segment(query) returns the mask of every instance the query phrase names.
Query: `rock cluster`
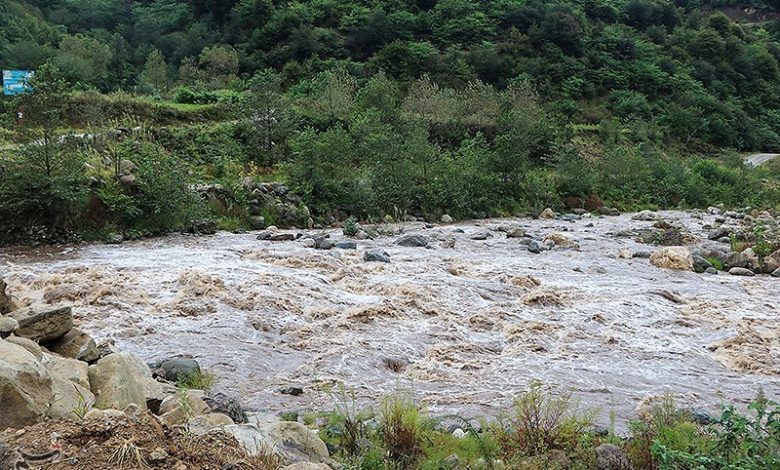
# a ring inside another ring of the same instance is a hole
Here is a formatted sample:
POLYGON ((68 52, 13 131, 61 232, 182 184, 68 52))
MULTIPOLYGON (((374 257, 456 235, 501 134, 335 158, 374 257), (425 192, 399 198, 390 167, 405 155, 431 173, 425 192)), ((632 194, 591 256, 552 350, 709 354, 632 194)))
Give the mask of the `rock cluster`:
MULTIPOLYGON (((272 421, 248 423, 247 415, 236 401, 219 394, 209 398, 204 391, 179 389, 170 381, 196 377, 202 373, 200 367, 194 359, 178 357, 166 359, 152 365, 154 370, 137 356, 116 350, 112 345, 98 346, 89 335, 75 327, 71 307, 34 305, 29 307, 8 309, 0 318, 3 334, 0 344, 0 430, 23 428, 51 420, 80 423, 84 426, 147 414, 169 428, 182 427, 194 435, 202 436, 215 430, 234 436, 237 445, 251 456, 272 451, 287 465, 299 464, 297 468, 308 468, 303 464, 332 464, 325 444, 301 423, 272 421)), ((12 306, 1 281, 4 305, 12 306)))

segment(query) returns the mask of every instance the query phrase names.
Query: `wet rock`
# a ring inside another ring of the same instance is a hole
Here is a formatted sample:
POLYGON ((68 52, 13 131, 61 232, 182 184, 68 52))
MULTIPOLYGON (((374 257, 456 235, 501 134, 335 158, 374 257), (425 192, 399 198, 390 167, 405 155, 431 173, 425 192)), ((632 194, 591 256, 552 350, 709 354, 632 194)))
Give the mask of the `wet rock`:
POLYGON ((357 248, 357 243, 353 241, 340 241, 335 244, 335 248, 339 249, 348 250, 356 250, 357 248))
POLYGON ((718 240, 724 237, 729 237, 733 230, 733 227, 727 226, 721 226, 709 234, 708 237, 711 240, 718 240))
POLYGON ((390 255, 386 251, 379 249, 373 249, 365 252, 363 257, 364 261, 369 262, 379 262, 390 263, 390 255))
POLYGON ((70 331, 73 327, 73 318, 70 306, 49 306, 39 305, 16 310, 9 315, 17 321, 19 325, 15 332, 16 335, 40 342, 44 342, 58 339, 70 331))
POLYGON ((693 270, 698 273, 703 273, 709 268, 713 267, 709 261, 703 257, 698 255, 693 255, 693 270))
POLYGON ((480 241, 487 240, 488 238, 492 238, 493 236, 490 232, 486 231, 481 231, 474 234, 469 237, 471 240, 480 241))
POLYGON ((10 336, 18 327, 18 323, 15 319, 8 317, 0 317, 0 339, 6 338, 10 336))
POLYGON ((506 231, 506 237, 509 238, 522 238, 526 237, 526 232, 524 229, 520 228, 512 228, 506 231))
POLYGON ((217 413, 224 414, 231 418, 236 423, 246 423, 248 418, 240 403, 237 399, 228 397, 220 392, 210 397, 204 397, 203 399, 209 406, 212 412, 217 413))
POLYGON ((275 233, 277 234, 272 234, 268 239, 269 241, 276 242, 294 241, 296 239, 296 235, 292 233, 275 233))
POLYGON ((656 212, 648 210, 644 210, 632 216, 632 220, 639 221, 654 221, 660 217, 656 212))
POLYGON ((722 211, 721 209, 716 207, 710 206, 709 208, 708 206, 707 212, 712 215, 718 215, 722 213, 722 211))
POLYGON ((706 268, 705 273, 713 275, 717 275, 718 274, 718 270, 714 267, 710 266, 711 267, 706 268))
POLYGON ((634 257, 634 255, 630 250, 626 248, 623 248, 618 250, 618 257, 621 258, 626 259, 630 259, 634 257))
POLYGON ((755 273, 749 269, 740 267, 733 267, 728 270, 728 273, 732 275, 739 276, 746 276, 750 277, 755 276, 755 273))
POLYGON ((727 256, 724 263, 726 267, 731 268, 737 267, 738 268, 749 268, 753 267, 758 264, 758 258, 754 256, 751 256, 752 250, 748 253, 746 249, 744 252, 730 252, 727 256))
POLYGON ((314 239, 310 238, 304 238, 300 240, 301 245, 308 248, 316 248, 316 242, 314 239))
POLYGON ((427 247, 431 241, 427 237, 420 235, 405 235, 400 238, 396 241, 396 245, 407 247, 427 247))
POLYGON ((564 234, 560 233, 552 233, 544 237, 543 243, 564 248, 573 248, 577 246, 577 244, 564 234))
POLYGON ((655 266, 661 268, 681 270, 687 270, 689 271, 693 269, 693 258, 688 248, 677 246, 663 248, 653 253, 650 257, 650 263, 655 266))
POLYGON ((764 264, 765 272, 772 272, 780 268, 780 250, 777 250, 764 258, 764 264))
POLYGON ((315 249, 322 250, 329 250, 333 247, 333 243, 329 239, 324 236, 314 236, 315 245, 315 249))
POLYGON ((102 358, 89 367, 89 379, 91 390, 96 396, 95 407, 103 409, 110 408, 123 410, 131 404, 135 404, 140 410, 147 410, 146 400, 151 387, 149 381, 153 382, 151 370, 141 360, 126 352, 118 352, 102 358))
POLYGON ((365 240, 369 238, 369 237, 368 233, 364 230, 361 229, 355 234, 355 238, 358 240, 365 240))
POLYGON ((652 253, 648 251, 641 250, 634 253, 633 254, 633 258, 640 258, 649 259, 652 255, 652 253))
POLYGON ((611 216, 619 216, 620 214, 619 210, 615 208, 611 208, 604 206, 598 208, 598 212, 602 215, 611 216))
POLYGON ((269 229, 267 229, 258 233, 257 237, 257 240, 265 241, 269 240, 273 236, 274 232, 269 229))
POLYGON ((0 430, 12 427, 21 427, 32 424, 44 417, 53 399, 52 379, 49 373, 32 353, 20 346, 0 339, 0 397, 2 401, 2 412, 0 412, 0 430))
POLYGON ((16 305, 11 298, 6 292, 7 287, 2 277, 0 277, 0 315, 8 313, 16 309, 16 305))
POLYGON ((541 244, 537 241, 536 240, 532 240, 528 243, 527 248, 527 250, 531 253, 537 254, 541 253, 541 252, 543 248, 541 244))
POLYGON ((777 269, 771 273, 771 276, 776 278, 780 278, 780 268, 777 269))
POLYGON ((303 389, 300 387, 290 386, 292 387, 287 387, 279 390, 280 393, 283 394, 294 396, 299 396, 303 394, 303 389))
POLYGON ((73 328, 62 337, 45 345, 47 349, 64 357, 72 358, 87 362, 93 362, 99 359, 100 355, 95 342, 93 338, 77 328, 73 328))
POLYGON ((187 381, 201 376, 202 372, 200 367, 197 361, 191 358, 183 357, 167 358, 161 361, 149 364, 150 369, 154 371, 155 375, 172 382, 183 381, 187 381))
POLYGON ((453 223, 454 220, 453 219, 450 215, 446 214, 443 214, 440 219, 441 223, 448 224, 453 223))
POLYGON ((546 208, 537 216, 541 219, 554 219, 555 217, 555 212, 550 208, 546 208))
POLYGON ((615 445, 606 443, 599 445, 596 449, 596 468, 599 470, 631 470, 631 465, 623 450, 615 445))

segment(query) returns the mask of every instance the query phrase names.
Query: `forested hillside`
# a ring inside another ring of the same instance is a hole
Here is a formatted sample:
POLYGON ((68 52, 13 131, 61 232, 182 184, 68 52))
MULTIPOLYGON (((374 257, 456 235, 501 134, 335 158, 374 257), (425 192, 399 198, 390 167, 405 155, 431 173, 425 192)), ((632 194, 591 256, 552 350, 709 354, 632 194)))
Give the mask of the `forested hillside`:
MULTIPOLYGON (((107 179, 100 162, 120 158, 142 167, 137 146, 143 146, 151 161, 160 161, 187 174, 186 182, 234 182, 243 176, 286 181, 317 217, 334 212, 369 217, 409 211, 421 215, 449 212, 462 217, 539 211, 545 207, 582 206, 587 198, 623 208, 725 205, 776 205, 778 198, 776 171, 744 169, 736 152, 780 151, 780 5, 775 0, 755 3, 641 0, 355 1, 187 0, 11 0, 0 4, 0 62, 3 68, 45 69, 63 85, 48 104, 62 111, 57 123, 44 119, 55 133, 85 132, 108 127, 142 127, 149 132, 87 148, 81 143, 60 152, 79 153, 93 182, 68 196, 80 200, 101 195, 93 183, 96 176, 112 221, 122 227, 146 224, 128 221, 149 210, 138 201, 138 187, 128 192, 107 179), (110 209, 123 201, 133 208, 110 209)), ((18 163, 6 170, 1 204, 45 222, 52 215, 28 204, 7 204, 20 190, 11 182, 16 171, 24 172, 24 145, 45 128, 32 114, 24 123, 14 122, 24 98, 2 100, 6 114, 4 158, 18 163)), ((230 210, 231 225, 245 223, 246 213, 230 210)), ((232 194, 238 208, 246 195, 232 194)), ((84 212, 63 201, 73 215, 84 212)))

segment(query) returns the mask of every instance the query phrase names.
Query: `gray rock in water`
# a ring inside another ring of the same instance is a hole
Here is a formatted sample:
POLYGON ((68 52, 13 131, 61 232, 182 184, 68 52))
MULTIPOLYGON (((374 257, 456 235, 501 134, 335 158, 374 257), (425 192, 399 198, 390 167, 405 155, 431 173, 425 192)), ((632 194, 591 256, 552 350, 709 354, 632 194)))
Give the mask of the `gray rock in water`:
POLYGON ((714 267, 710 266, 711 267, 706 268, 705 273, 709 274, 716 275, 718 274, 718 270, 714 267))
POLYGON ((424 236, 420 235, 405 235, 397 240, 396 243, 397 245, 407 247, 427 247, 430 242, 428 238, 424 236))
POLYGON ((0 315, 8 313, 16 308, 15 304, 11 299, 6 293, 6 284, 0 276, 0 315))
POLYGON ((780 278, 780 268, 777 269, 771 273, 771 276, 778 278, 780 278))
POLYGON ((248 418, 240 403, 237 399, 228 397, 222 393, 217 393, 211 397, 204 397, 203 399, 208 405, 212 412, 225 414, 231 418, 235 423, 239 424, 248 422, 248 418))
POLYGON ((493 236, 490 232, 484 231, 480 231, 470 236, 469 238, 473 240, 485 240, 489 238, 492 238, 493 236))
POLYGON ((441 218, 441 223, 447 224, 452 223, 453 223, 453 219, 450 215, 446 214, 443 214, 441 218))
POLYGON ((633 253, 632 257, 635 258, 643 258, 648 259, 651 257, 652 253, 648 251, 638 251, 634 253, 633 253))
POLYGON ((323 236, 319 236, 314 238, 315 244, 315 249, 324 250, 329 250, 333 247, 333 243, 328 239, 323 236))
POLYGON ((709 240, 718 240, 724 237, 728 237, 732 231, 732 227, 726 226, 722 226, 717 229, 708 235, 709 240))
POLYGON ((296 235, 292 233, 278 233, 273 235, 272 234, 268 240, 274 242, 289 241, 293 241, 296 239, 296 235))
POLYGON ((755 276, 754 272, 746 268, 738 267, 734 267, 728 270, 729 274, 739 276, 755 276))
POLYGON ((18 336, 27 338, 35 341, 42 342, 54 340, 63 336, 73 328, 73 318, 70 306, 46 306, 40 305, 25 308, 14 311, 10 316, 17 321, 19 325, 15 333, 18 336))
POLYGON ((523 238, 526 236, 526 232, 524 229, 520 228, 512 228, 506 231, 506 237, 509 238, 523 238))
POLYGON ((373 249, 365 252, 363 257, 364 261, 369 262, 379 262, 390 263, 390 255, 386 251, 379 249, 373 249))
POLYGON ((748 268, 751 263, 751 259, 747 254, 738 252, 732 252, 727 255, 725 262, 725 265, 731 268, 735 267, 742 268, 748 268))
POLYGON ((693 255, 693 270, 698 273, 703 273, 709 268, 713 266, 708 260, 701 256, 697 255, 693 255))
POLYGON ((537 254, 541 253, 542 249, 543 249, 541 244, 537 241, 536 240, 532 240, 528 243, 527 247, 528 251, 532 253, 537 254))
POLYGON ((605 443, 600 445, 596 448, 596 457, 597 455, 596 468, 599 470, 631 470, 631 464, 623 451, 617 445, 605 443))
POLYGON ((163 376, 162 378, 171 381, 187 381, 196 378, 202 374, 201 369, 197 361, 191 358, 181 357, 167 358, 159 362, 149 364, 149 367, 154 371, 163 376))
POLYGON ((357 243, 353 241, 340 241, 342 242, 336 242, 335 247, 339 249, 349 250, 353 250, 357 249, 357 243))

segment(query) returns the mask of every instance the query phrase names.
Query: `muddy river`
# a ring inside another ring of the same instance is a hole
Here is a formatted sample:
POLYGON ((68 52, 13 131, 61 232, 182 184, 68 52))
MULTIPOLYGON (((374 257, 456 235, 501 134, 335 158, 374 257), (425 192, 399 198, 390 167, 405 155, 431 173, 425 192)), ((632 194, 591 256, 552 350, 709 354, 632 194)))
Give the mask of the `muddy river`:
MULTIPOLYGON (((635 251, 657 249, 617 235, 622 230, 652 225, 624 215, 572 221, 516 219, 490 220, 426 228, 418 222, 395 226, 394 230, 422 234, 433 239, 432 248, 395 246, 396 234, 358 242, 358 250, 314 250, 297 241, 281 242, 258 241, 253 233, 198 237, 182 235, 113 245, 89 245, 7 251, 0 254, 0 274, 9 283, 9 291, 24 302, 72 303, 78 325, 99 340, 114 339, 118 347, 138 354, 148 361, 179 354, 191 355, 216 377, 215 389, 239 397, 249 409, 272 411, 332 408, 334 384, 342 383, 362 401, 372 402, 393 391, 409 392, 435 414, 496 415, 535 379, 555 390, 570 390, 585 405, 600 408, 602 423, 613 413, 623 423, 644 399, 670 392, 686 405, 714 408, 725 399, 746 403, 761 387, 769 396, 780 396, 780 280, 768 276, 740 277, 658 269, 644 259, 618 257, 619 249, 635 251), (507 238, 498 227, 522 227, 537 239, 560 232, 580 246, 531 254, 518 238, 507 238), (391 256, 391 263, 363 262, 364 250, 383 247, 391 256), (280 393, 280 388, 302 386, 305 394, 296 397, 280 393), (473 235, 487 231, 493 236, 473 241, 473 235)), ((664 211, 666 220, 683 225, 706 242, 703 225, 712 221, 713 215, 664 211)), ((338 230, 328 231, 334 241, 344 238, 338 230)))

